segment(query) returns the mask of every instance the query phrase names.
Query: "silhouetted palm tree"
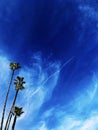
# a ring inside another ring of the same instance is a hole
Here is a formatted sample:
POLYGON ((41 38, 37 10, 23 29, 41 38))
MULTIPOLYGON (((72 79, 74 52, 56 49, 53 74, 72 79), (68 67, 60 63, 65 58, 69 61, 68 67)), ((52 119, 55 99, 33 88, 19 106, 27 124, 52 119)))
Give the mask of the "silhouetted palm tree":
POLYGON ((24 88, 24 86, 22 86, 26 83, 25 82, 23 77, 16 76, 18 77, 16 78, 14 83, 16 91, 12 105, 7 119, 5 127, 5 130, 8 130, 9 129, 10 121, 11 123, 12 113, 12 108, 14 107, 18 94, 19 90, 23 90, 24 88))
POLYGON ((13 62, 15 63, 10 63, 10 67, 12 71, 12 73, 9 85, 8 86, 8 87, 5 100, 3 109, 1 123, 0 130, 2 130, 3 126, 4 118, 6 106, 8 98, 8 97, 10 90, 10 89, 12 82, 14 74, 14 71, 20 68, 20 64, 18 63, 13 62))
POLYGON ((20 64, 15 62, 14 63, 10 63, 10 66, 11 70, 15 71, 16 70, 20 68, 21 68, 20 64))
POLYGON ((14 118, 12 126, 12 130, 14 130, 17 118, 18 117, 22 116, 20 115, 24 113, 22 110, 22 108, 18 107, 15 106, 14 108, 13 106, 12 113, 14 116, 14 118))

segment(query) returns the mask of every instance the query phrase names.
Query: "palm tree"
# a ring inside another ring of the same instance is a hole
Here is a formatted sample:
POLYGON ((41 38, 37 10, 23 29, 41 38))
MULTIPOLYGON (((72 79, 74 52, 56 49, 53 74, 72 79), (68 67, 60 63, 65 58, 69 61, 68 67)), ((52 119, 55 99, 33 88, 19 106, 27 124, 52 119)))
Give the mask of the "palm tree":
POLYGON ((8 98, 8 97, 10 90, 10 89, 12 82, 15 70, 19 69, 20 68, 20 64, 18 63, 13 62, 15 63, 10 63, 10 68, 12 71, 12 73, 9 85, 8 86, 8 87, 5 100, 3 109, 1 123, 0 130, 2 130, 3 126, 4 118, 6 106, 8 98))
POLYGON ((16 70, 20 68, 21 68, 20 64, 15 62, 11 63, 10 62, 10 66, 11 70, 16 70))
POLYGON ((12 130, 14 130, 17 118, 18 117, 22 116, 20 115, 24 113, 22 110, 22 108, 18 107, 15 106, 14 108, 13 106, 12 113, 14 116, 14 118, 12 126, 12 130))
POLYGON ((14 98, 14 100, 13 100, 11 108, 6 122, 5 129, 6 130, 10 129, 9 128, 10 122, 11 122, 12 114, 12 108, 14 107, 18 94, 19 90, 23 90, 24 88, 24 86, 23 85, 27 82, 25 82, 23 77, 16 76, 18 77, 16 78, 14 83, 16 92, 14 98))

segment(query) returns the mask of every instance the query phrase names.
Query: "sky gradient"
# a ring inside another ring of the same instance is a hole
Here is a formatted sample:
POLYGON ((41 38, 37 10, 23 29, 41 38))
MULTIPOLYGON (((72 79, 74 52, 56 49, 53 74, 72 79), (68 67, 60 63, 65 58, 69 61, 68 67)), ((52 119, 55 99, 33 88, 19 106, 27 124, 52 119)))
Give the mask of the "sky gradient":
MULTIPOLYGON (((74 2, 71 0, 27 0, 13 0, 15 1, 9 0, 1 0, 0 3, 0 80, 3 82, 0 82, 0 92, 1 90, 0 99, 0 112, 2 109, 7 86, 10 78, 11 72, 9 68, 9 63, 16 61, 20 63, 22 67, 19 71, 16 72, 15 76, 19 75, 24 77, 26 82, 25 89, 23 92, 20 92, 16 103, 22 106, 24 110, 24 114, 17 120, 16 130, 98 130, 98 64, 98 2, 89 0, 88 1, 80 0, 74 0, 74 2)), ((7 110, 9 110, 9 106, 15 92, 13 86, 10 94, 7 110)))

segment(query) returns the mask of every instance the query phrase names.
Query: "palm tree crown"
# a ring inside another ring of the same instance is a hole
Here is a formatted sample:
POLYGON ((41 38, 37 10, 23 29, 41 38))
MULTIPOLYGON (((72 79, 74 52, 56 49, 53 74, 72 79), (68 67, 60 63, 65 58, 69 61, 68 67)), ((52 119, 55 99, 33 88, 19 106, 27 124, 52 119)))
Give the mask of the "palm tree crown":
POLYGON ((12 69, 13 71, 17 69, 21 68, 20 64, 15 62, 11 63, 10 64, 11 71, 12 69))
POLYGON ((14 116, 14 118, 12 126, 12 130, 16 129, 15 128, 15 126, 16 122, 18 116, 19 118, 21 114, 25 112, 22 111, 22 107, 18 107, 16 106, 14 107, 13 105, 12 113, 14 116))
POLYGON ((23 77, 17 76, 17 78, 16 78, 14 83, 15 87, 16 90, 20 90, 24 89, 24 88, 23 84, 27 83, 25 82, 23 77))
POLYGON ((24 113, 22 109, 22 107, 19 107, 15 106, 14 108, 13 106, 12 113, 13 115, 18 116, 19 116, 24 113))

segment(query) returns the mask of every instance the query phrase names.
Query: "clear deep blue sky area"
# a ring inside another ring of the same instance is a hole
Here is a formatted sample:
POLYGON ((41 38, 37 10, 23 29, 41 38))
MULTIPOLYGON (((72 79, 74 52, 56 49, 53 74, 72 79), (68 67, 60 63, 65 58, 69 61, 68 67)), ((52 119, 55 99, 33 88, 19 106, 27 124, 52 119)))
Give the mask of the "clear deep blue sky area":
MULTIPOLYGON (((9 68, 9 63, 15 61, 21 63, 22 68, 14 74, 19 75, 24 77, 26 82, 25 88, 26 89, 19 93, 16 104, 23 107, 24 113, 22 116, 17 119, 16 130, 98 130, 98 1, 96 0, 1 0, 0 3, 0 82, 0 112, 2 110, 7 86, 11 74, 11 70, 9 68)), ((12 85, 11 92, 9 98, 7 110, 8 112, 14 93, 14 86, 12 85)))

